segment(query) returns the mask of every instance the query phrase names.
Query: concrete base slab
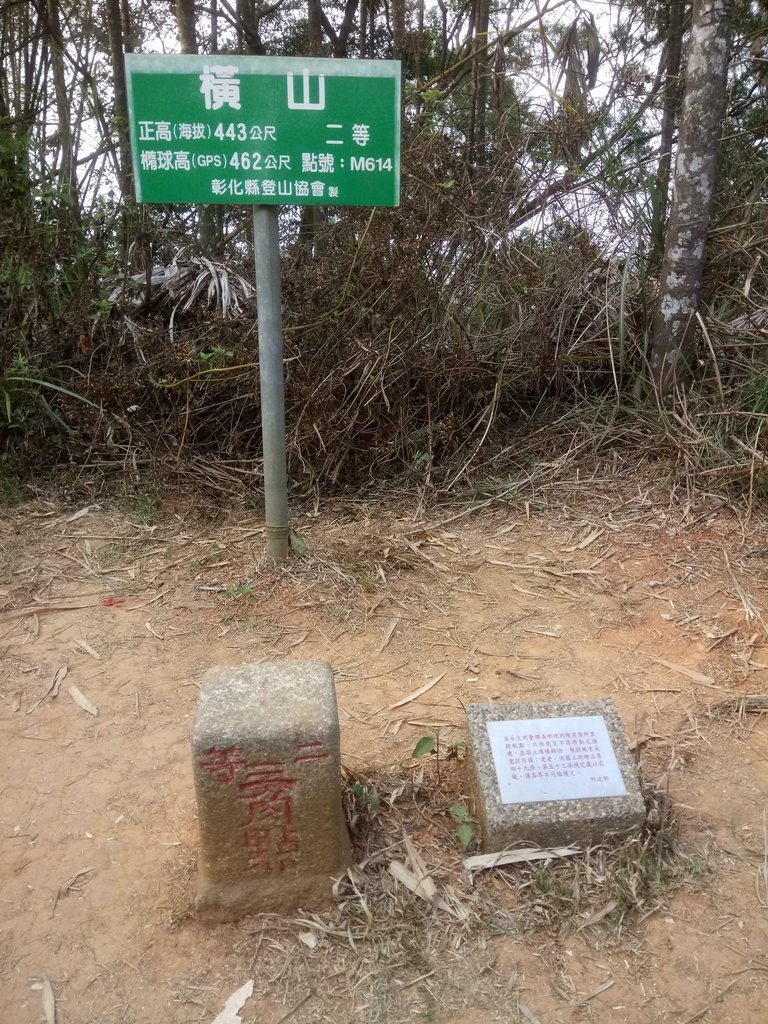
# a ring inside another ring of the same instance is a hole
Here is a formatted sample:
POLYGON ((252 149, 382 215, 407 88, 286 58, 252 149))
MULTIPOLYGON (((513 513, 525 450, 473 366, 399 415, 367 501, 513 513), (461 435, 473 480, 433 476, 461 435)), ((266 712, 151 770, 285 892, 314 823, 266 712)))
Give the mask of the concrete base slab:
POLYGON ((482 831, 485 852, 497 852, 520 845, 559 846, 571 844, 597 844, 639 829, 645 821, 645 808, 636 767, 612 699, 561 703, 531 702, 497 705, 471 705, 466 708, 469 732, 468 768, 475 815, 482 831))

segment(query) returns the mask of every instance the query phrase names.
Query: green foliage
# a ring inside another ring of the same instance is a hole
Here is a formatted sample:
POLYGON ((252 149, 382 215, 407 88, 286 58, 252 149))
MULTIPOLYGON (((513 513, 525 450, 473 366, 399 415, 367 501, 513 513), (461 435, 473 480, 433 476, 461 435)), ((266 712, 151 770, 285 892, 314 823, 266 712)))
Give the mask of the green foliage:
POLYGON ((230 363, 234 357, 234 352, 216 343, 209 351, 203 351, 198 354, 198 360, 203 364, 212 368, 222 368, 230 363))
POLYGON ((464 803, 460 802, 456 802, 449 808, 449 814, 457 825, 455 833, 462 850, 467 850, 474 838, 475 834, 474 825, 476 824, 476 820, 470 813, 464 803))
POLYGON ((305 536, 290 528, 289 539, 290 548, 293 554, 300 558, 306 557, 307 553, 307 545, 305 536))
POLYGON ((253 599, 255 596, 255 591, 253 585, 248 583, 233 586, 223 591, 223 596, 230 599, 243 597, 249 600, 253 599))
POLYGON ((139 490, 133 494, 130 503, 131 510, 143 519, 150 522, 154 521, 159 516, 161 509, 161 499, 156 495, 139 490))
POLYGON ((437 740, 435 736, 423 736, 417 743, 412 755, 415 758, 433 754, 437 748, 437 740))
MULTIPOLYGON (((764 140, 763 64, 754 46, 766 31, 766 12, 755 6, 735 11, 729 116, 706 287, 712 310, 729 310, 708 318, 726 406, 707 418, 711 381, 694 396, 698 417, 687 443, 647 407, 633 405, 632 384, 645 368, 648 325, 657 297, 650 254, 666 228, 656 170, 662 92, 654 91, 658 52, 667 30, 664 9, 623 6, 608 23, 581 13, 570 25, 556 11, 518 31, 529 14, 492 5, 486 34, 472 5, 402 5, 404 36, 394 39, 393 9, 373 4, 362 24, 349 6, 323 1, 320 39, 312 39, 305 5, 276 9, 259 20, 261 43, 270 54, 390 57, 397 43, 403 65, 402 208, 395 210, 320 210, 311 225, 290 207, 281 212, 290 473, 298 488, 315 495, 398 480, 426 492, 468 484, 483 501, 511 471, 520 481, 517 499, 531 474, 551 472, 551 435, 538 439, 537 426, 570 415, 574 432, 591 423, 577 450, 603 460, 602 449, 632 444, 640 457, 655 449, 672 477, 705 471, 704 487, 720 486, 718 467, 734 463, 734 438, 763 451, 759 419, 768 407, 761 310, 768 308, 768 275, 761 251, 768 166, 764 140), (722 412, 732 409, 740 419, 723 424, 722 412)), ((114 462, 127 457, 202 467, 219 455, 232 465, 218 478, 223 490, 252 485, 241 469, 261 458, 250 304, 244 302, 253 267, 242 207, 216 207, 214 239, 205 236, 193 207, 139 207, 119 193, 121 155, 112 142, 117 112, 104 26, 71 6, 55 44, 41 6, 16 4, 0 12, 0 56, 7 70, 0 120, 0 234, 12 242, 0 248, 0 426, 7 444, 24 444, 30 456, 51 440, 52 458, 114 462), (78 186, 73 197, 60 177, 64 150, 51 67, 58 48, 63 48, 78 186)), ((132 11, 131 47, 174 37, 172 12, 132 11)), ((757 473, 722 477, 728 490, 757 493, 757 473)), ((220 16, 218 52, 234 52, 239 40, 220 16)), ((371 590, 380 582, 373 568, 361 581, 371 590)))
MULTIPOLYGON (((15 430, 24 430, 30 418, 42 415, 41 408, 50 421, 63 430, 69 429, 59 416, 48 404, 43 395, 47 392, 53 395, 61 395, 75 400, 96 409, 95 404, 83 396, 51 379, 51 372, 32 366, 26 357, 17 352, 5 372, 0 375, 0 426, 15 430)), ((56 366, 55 370, 63 369, 56 366)))

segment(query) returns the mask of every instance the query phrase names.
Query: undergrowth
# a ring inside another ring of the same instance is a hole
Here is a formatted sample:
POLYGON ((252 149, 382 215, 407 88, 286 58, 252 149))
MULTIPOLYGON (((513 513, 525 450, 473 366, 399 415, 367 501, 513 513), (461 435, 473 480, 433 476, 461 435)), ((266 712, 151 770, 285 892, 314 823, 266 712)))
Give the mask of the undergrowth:
MULTIPOLYGON (((613 251, 586 230, 556 219, 543 231, 504 232, 509 205, 522 186, 513 174, 493 189, 494 178, 468 180, 436 137, 415 138, 405 160, 419 166, 419 188, 406 190, 401 209, 327 213, 308 244, 285 220, 283 288, 289 475, 295 494, 314 495, 363 490, 391 482, 425 494, 529 494, 541 481, 646 468, 672 489, 715 491, 752 503, 765 497, 768 370, 761 296, 768 286, 748 244, 714 243, 708 309, 698 324, 698 361, 687 391, 661 403, 644 387, 647 335, 657 288, 640 255, 621 254, 625 240, 613 251), (748 304, 737 286, 747 275, 751 283, 748 304)), ((12 476, 72 462, 88 475, 125 478, 141 491, 152 474, 242 501, 262 486, 257 337, 249 250, 241 238, 232 242, 227 257, 215 260, 157 229, 153 275, 112 271, 71 313, 39 311, 10 328, 0 352, 0 456, 12 476)))

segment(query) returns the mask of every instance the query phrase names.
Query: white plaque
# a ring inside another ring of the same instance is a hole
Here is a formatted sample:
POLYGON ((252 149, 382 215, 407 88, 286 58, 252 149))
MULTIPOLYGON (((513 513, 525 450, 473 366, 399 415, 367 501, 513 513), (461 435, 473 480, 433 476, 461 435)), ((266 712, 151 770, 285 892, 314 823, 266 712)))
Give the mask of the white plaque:
POLYGON ((627 793, 603 716, 591 716, 488 722, 487 728, 503 804, 514 804, 561 800, 623 796, 627 793))

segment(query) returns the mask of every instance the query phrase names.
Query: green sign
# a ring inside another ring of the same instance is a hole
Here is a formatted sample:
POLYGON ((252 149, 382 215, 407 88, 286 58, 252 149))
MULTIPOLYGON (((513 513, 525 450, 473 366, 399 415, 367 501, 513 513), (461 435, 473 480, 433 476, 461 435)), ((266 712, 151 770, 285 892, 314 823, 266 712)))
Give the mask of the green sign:
POLYGON ((399 149, 400 63, 391 61, 263 57, 261 56, 125 55, 137 201, 151 203, 302 204, 392 206, 399 205, 399 149))

